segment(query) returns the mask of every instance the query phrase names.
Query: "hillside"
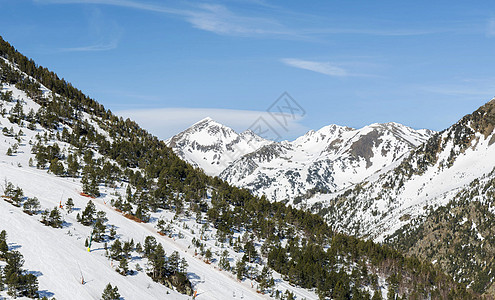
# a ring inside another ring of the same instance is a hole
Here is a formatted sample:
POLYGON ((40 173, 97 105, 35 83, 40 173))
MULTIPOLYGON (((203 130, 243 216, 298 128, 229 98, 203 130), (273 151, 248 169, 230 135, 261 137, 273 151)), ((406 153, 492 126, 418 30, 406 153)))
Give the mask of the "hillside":
POLYGON ((337 230, 363 237, 370 237, 378 241, 384 240, 399 249, 439 264, 446 271, 458 280, 467 284, 479 292, 493 292, 491 267, 493 256, 490 225, 493 219, 491 207, 495 148, 493 144, 495 140, 493 130, 495 123, 495 100, 492 100, 471 114, 467 115, 449 128, 437 134, 413 151, 399 163, 371 177, 352 188, 335 195, 328 196, 320 195, 318 199, 323 207, 314 206, 312 210, 320 212, 337 230))
POLYGON ((39 285, 37 294, 58 299, 98 299, 108 282, 117 287, 122 299, 159 298, 186 299, 196 290, 196 299, 224 299, 237 296, 248 299, 273 297, 281 299, 351 298, 362 299, 401 296, 466 299, 477 296, 444 274, 434 265, 406 256, 388 247, 336 233, 319 216, 253 196, 248 191, 233 187, 220 179, 211 177, 181 160, 161 141, 149 134, 132 121, 119 118, 47 69, 37 66, 4 41, 0 39, 1 123, 3 137, 0 141, 0 175, 3 181, 0 205, 0 229, 6 229, 8 244, 4 254, 9 258, 18 250, 25 258, 24 270, 10 276, 10 263, 2 264, 2 296, 8 298, 22 294, 26 287, 20 275, 34 274, 39 285))

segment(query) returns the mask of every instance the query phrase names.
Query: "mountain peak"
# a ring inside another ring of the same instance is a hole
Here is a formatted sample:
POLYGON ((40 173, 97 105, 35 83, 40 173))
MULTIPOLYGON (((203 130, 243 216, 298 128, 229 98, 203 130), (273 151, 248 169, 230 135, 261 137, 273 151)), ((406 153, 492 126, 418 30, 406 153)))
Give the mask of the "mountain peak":
POLYGON ((216 122, 210 117, 206 117, 197 122, 194 124, 205 123, 216 122))
POLYGON ((206 117, 182 132, 165 141, 168 146, 172 148, 181 158, 196 166, 200 167, 208 174, 213 175, 217 175, 225 168, 235 160, 248 153, 249 153, 270 142, 260 137, 250 130, 246 130, 240 134, 235 131, 231 128, 215 121, 211 117, 206 117))

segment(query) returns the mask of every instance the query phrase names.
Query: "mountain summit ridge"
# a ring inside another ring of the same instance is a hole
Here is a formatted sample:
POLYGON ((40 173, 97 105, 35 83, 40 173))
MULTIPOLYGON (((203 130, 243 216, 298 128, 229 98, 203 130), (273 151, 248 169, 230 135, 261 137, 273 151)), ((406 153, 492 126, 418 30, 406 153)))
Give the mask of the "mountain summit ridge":
POLYGON ((201 168, 208 174, 217 176, 239 187, 247 188, 257 195, 265 195, 273 201, 291 201, 311 191, 333 192, 349 186, 362 180, 387 165, 399 159, 404 154, 428 139, 434 132, 426 129, 416 130, 395 122, 370 124, 359 129, 332 124, 323 127, 318 130, 311 130, 292 141, 273 142, 260 137, 253 132, 245 131, 239 134, 230 128, 217 122, 210 118, 205 118, 166 141, 178 156, 196 166, 201 168), (219 131, 229 132, 229 136, 218 135, 219 131))

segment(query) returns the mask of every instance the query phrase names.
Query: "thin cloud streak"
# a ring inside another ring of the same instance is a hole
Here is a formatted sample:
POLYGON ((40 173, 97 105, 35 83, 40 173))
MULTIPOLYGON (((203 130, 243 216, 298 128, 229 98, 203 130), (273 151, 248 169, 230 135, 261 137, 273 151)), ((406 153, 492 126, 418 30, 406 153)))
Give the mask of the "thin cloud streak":
POLYGON ((495 18, 492 18, 488 20, 486 27, 486 34, 488 37, 492 37, 495 36, 495 18))
POLYGON ((224 6, 220 5, 204 4, 200 4, 190 9, 179 9, 158 5, 137 2, 126 0, 33 0, 36 2, 46 4, 97 4, 124 7, 179 16, 189 23, 195 28, 215 33, 221 35, 238 35, 242 36, 259 35, 297 35, 293 32, 289 31, 272 19, 260 17, 247 17, 236 14, 224 6))
POLYGON ((94 9, 88 21, 89 25, 88 32, 93 41, 88 43, 89 45, 74 47, 67 47, 59 49, 60 52, 90 52, 107 51, 115 49, 118 47, 120 40, 123 34, 122 28, 115 23, 105 18, 99 9, 94 9))
MULTIPOLYGON (((215 4, 204 4, 190 5, 189 8, 175 8, 161 5, 145 3, 128 0, 32 0, 35 2, 45 4, 95 4, 116 6, 148 11, 167 14, 178 16, 195 28, 221 35, 242 36, 267 36, 283 38, 302 39, 314 38, 321 35, 342 34, 355 34, 385 36, 410 36, 434 34, 453 30, 452 28, 448 29, 400 29, 346 28, 311 28, 293 29, 284 25, 274 18, 249 16, 241 15, 234 12, 223 5, 215 4)), ((262 5, 254 1, 253 4, 262 5)))
POLYGON ((119 39, 117 38, 111 41, 93 45, 85 46, 81 47, 65 48, 60 49, 61 52, 88 52, 107 51, 112 50, 117 48, 118 46, 119 39))
POLYGON ((304 60, 291 58, 285 58, 280 61, 289 66, 311 71, 334 77, 342 77, 351 76, 348 71, 335 65, 328 62, 321 62, 304 60))

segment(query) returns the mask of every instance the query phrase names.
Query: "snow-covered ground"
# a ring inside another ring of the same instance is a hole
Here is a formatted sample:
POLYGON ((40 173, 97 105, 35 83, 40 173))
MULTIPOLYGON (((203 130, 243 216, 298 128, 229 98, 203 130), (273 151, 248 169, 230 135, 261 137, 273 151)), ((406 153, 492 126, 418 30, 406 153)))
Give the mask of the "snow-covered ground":
MULTIPOLYGON (((20 139, 0 133, 0 195, 3 194, 6 183, 10 182, 22 189, 25 197, 38 197, 42 209, 52 209, 70 198, 74 200, 75 210, 69 214, 65 209, 61 210, 65 221, 62 229, 45 226, 40 222, 40 214, 30 216, 0 197, 0 230, 6 230, 10 249, 20 251, 25 260, 24 269, 28 270, 38 277, 41 296, 54 297, 58 299, 99 299, 106 285, 110 283, 118 288, 123 299, 187 299, 191 298, 152 281, 145 273, 147 261, 134 252, 129 263, 129 269, 136 270, 136 263, 145 270, 124 277, 116 272, 117 262, 111 262, 105 254, 104 243, 93 243, 91 252, 87 252, 84 243, 90 235, 92 228, 84 226, 76 221, 76 215, 84 209, 90 199, 80 195, 82 185, 79 178, 58 177, 44 170, 29 166, 30 159, 35 160, 30 148, 37 142, 36 136, 47 136, 50 144, 50 133, 38 126, 34 131, 10 122, 7 116, 0 116, 0 129, 11 128, 16 135, 22 129, 20 139), (8 149, 18 147, 11 156, 6 154, 8 149)), ((257 292, 257 283, 247 279, 239 282, 233 274, 218 268, 219 254, 226 249, 214 239, 216 232, 213 228, 207 230, 201 242, 214 253, 212 263, 206 263, 203 258, 196 254, 191 239, 201 239, 201 224, 197 224, 195 219, 183 216, 176 220, 172 211, 162 211, 152 214, 152 221, 148 223, 138 223, 126 218, 110 206, 110 201, 125 193, 127 187, 126 183, 118 182, 114 188, 100 186, 101 196, 93 200, 97 209, 105 212, 108 219, 107 225, 115 226, 119 239, 125 241, 133 239, 135 243, 143 243, 146 236, 153 236, 162 244, 167 255, 177 250, 181 258, 185 258, 188 264, 188 276, 197 294, 196 299, 266 299, 270 297, 257 292), (158 219, 170 222, 173 228, 171 237, 159 235, 155 226, 158 219)), ((281 279, 279 275, 273 273, 275 280, 275 290, 290 290, 296 295, 296 299, 318 299, 314 292, 292 286, 281 279)), ((30 109, 37 111, 40 107, 14 86, 4 85, 2 91, 12 91, 14 100, 22 101, 25 114, 30 109)), ((228 248, 230 262, 232 266, 243 255, 228 248)), ((69 144, 57 141, 62 153, 66 155, 72 151, 69 144)), ((86 113, 82 116, 100 131, 102 130, 86 113)), ((7 112, 14 106, 15 102, 2 102, 7 112)), ((3 291, 0 298, 10 299, 3 291)), ((50 92, 44 88, 46 96, 50 97, 50 92)), ((235 237, 240 238, 242 233, 237 233, 235 237)))

